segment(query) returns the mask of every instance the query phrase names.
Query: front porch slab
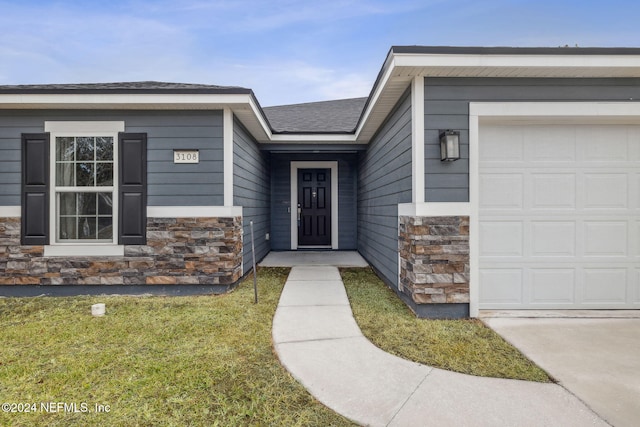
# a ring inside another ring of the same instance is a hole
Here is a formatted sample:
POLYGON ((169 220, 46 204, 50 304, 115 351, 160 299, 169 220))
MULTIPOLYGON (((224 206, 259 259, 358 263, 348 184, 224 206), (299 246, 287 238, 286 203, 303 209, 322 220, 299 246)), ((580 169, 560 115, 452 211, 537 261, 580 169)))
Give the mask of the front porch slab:
POLYGON ((258 264, 263 267, 287 267, 317 265, 327 265, 339 267, 367 267, 368 263, 364 259, 357 251, 272 251, 258 264))

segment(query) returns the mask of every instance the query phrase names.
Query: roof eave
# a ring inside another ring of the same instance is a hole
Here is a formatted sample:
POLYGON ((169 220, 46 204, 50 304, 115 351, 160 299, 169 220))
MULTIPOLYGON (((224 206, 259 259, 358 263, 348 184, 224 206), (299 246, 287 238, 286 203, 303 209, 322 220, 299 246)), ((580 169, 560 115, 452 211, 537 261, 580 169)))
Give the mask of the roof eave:
POLYGON ((375 82, 356 129, 356 136, 359 141, 371 139, 375 132, 395 106, 415 77, 490 77, 523 78, 640 78, 640 49, 636 48, 496 48, 450 47, 394 46, 390 50, 375 82))

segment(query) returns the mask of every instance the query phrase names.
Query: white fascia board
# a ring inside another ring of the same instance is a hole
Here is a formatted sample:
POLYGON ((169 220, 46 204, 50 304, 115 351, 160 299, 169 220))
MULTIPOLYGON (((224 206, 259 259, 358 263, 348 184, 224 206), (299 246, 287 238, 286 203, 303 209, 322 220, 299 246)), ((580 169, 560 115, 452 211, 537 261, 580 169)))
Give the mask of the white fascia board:
POLYGON ((390 54, 385 63, 382 70, 381 77, 374 88, 374 90, 371 94, 355 133, 356 138, 360 134, 366 123, 371 112, 376 104, 388 82, 390 80, 395 67, 396 58, 394 54, 390 54))
POLYGON ((523 68, 608 68, 612 69, 619 68, 640 68, 640 56, 620 55, 555 55, 497 54, 407 54, 399 53, 394 55, 394 63, 396 67, 435 67, 439 68, 448 67, 491 67, 502 68, 506 67, 523 68))
POLYGON ((151 218, 188 218, 199 217, 203 218, 226 217, 232 217, 243 216, 243 211, 241 206, 147 206, 147 216, 151 218))
POLYGON ((269 142, 276 143, 313 143, 320 144, 325 143, 329 144, 342 143, 346 143, 353 144, 358 142, 355 135, 351 134, 273 134, 269 142))
POLYGON ((252 100, 250 94, 74 94, 65 93, 61 94, 0 94, 0 108, 46 108, 53 106, 65 105, 71 108, 75 106, 102 106, 110 108, 121 108, 125 109, 145 105, 152 107, 159 105, 178 109, 199 108, 210 106, 218 108, 222 105, 237 105, 241 104, 252 105, 252 100))
POLYGON ((249 99, 249 104, 251 109, 257 120, 267 136, 271 140, 273 136, 271 129, 262 112, 260 108, 255 101, 255 98, 250 96, 249 99))

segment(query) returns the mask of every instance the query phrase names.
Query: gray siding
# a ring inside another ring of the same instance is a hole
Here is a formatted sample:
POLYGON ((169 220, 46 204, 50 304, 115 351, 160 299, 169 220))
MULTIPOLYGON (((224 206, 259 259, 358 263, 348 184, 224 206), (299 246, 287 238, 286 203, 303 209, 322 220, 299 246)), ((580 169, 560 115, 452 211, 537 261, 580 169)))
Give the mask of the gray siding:
POLYGON ((338 246, 340 250, 355 250, 357 246, 357 154, 318 154, 272 154, 271 159, 271 219, 272 239, 271 246, 273 250, 290 250, 291 244, 290 214, 287 210, 290 206, 290 161, 338 161, 338 227, 339 237, 338 246))
POLYGON ((195 206, 199 205, 214 206, 223 204, 223 144, 222 111, 85 111, 0 111, 0 206, 20 205, 20 133, 31 133, 44 132, 44 121, 76 121, 93 120, 97 121, 124 120, 126 132, 143 132, 148 134, 148 204, 152 206, 195 206), (190 148, 200 150, 200 164, 173 164, 173 149, 190 148))
POLYGON ((257 263, 270 251, 270 243, 266 238, 266 234, 270 232, 270 183, 268 154, 260 151, 257 146, 256 142, 238 121, 234 119, 234 134, 233 138, 234 144, 233 158, 234 192, 234 206, 243 206, 243 275, 252 269, 252 253, 251 244, 250 221, 253 221, 254 231, 254 243, 256 254, 255 259, 257 263))
POLYGON ((387 282, 397 286, 398 272, 398 203, 411 203, 412 178, 411 127, 411 99, 407 91, 371 142, 366 152, 362 154, 359 165, 358 194, 358 250, 383 276, 387 282))
POLYGON ((522 101, 625 101, 640 99, 640 79, 559 79, 505 78, 425 78, 425 201, 430 202, 469 202, 469 137, 468 126, 469 102, 475 101, 482 102, 501 101, 505 102, 522 101), (461 159, 455 162, 440 162, 439 130, 450 129, 461 131, 461 159))

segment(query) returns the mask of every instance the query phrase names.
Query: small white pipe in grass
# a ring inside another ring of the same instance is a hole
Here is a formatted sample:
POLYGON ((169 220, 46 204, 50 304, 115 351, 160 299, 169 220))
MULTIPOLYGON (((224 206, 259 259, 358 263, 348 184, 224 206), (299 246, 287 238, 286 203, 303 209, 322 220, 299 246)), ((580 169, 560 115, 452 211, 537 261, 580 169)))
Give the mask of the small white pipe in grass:
POLYGON ((105 304, 103 303, 96 303, 98 304, 93 304, 91 307, 91 312, 93 316, 97 317, 101 317, 105 315, 105 304))

